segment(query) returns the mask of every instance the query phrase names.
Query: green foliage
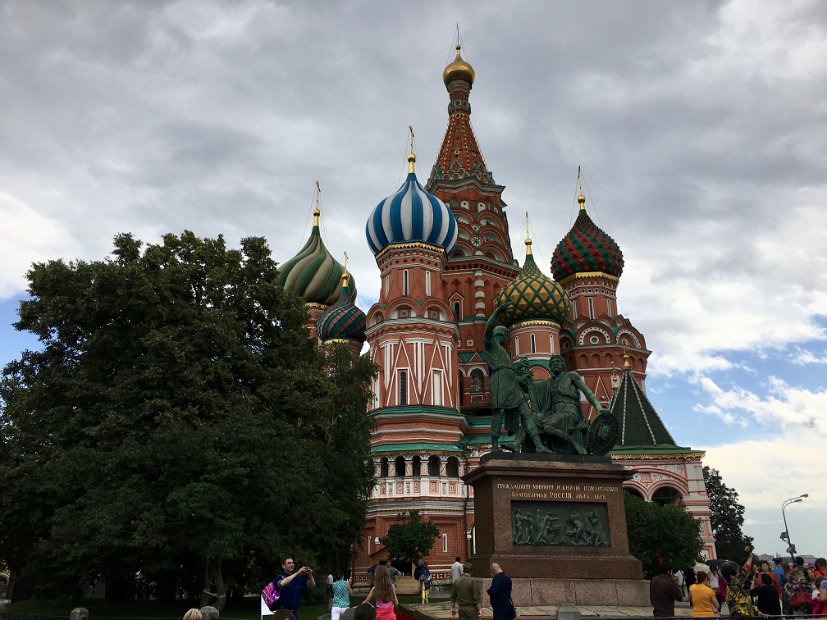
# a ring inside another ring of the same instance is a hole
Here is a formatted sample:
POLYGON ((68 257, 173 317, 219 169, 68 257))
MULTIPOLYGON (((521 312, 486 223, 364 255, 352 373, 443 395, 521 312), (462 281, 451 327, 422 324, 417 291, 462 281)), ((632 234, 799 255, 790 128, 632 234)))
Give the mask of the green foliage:
POLYGON ((645 573, 648 578, 657 573, 658 565, 664 563, 675 569, 687 566, 693 566, 701 557, 702 542, 700 538, 700 522, 681 506, 666 505, 662 506, 653 502, 647 502, 626 492, 624 497, 630 552, 641 561, 645 573))
POLYGON ((407 515, 403 513, 398 515, 399 522, 395 523, 389 527, 387 536, 380 538, 380 542, 387 547, 390 557, 415 564, 422 558, 428 554, 440 532, 436 525, 429 520, 422 520, 418 511, 412 510, 407 515))
POLYGON ((136 571, 171 596, 177 584, 200 591, 204 573, 221 590, 223 567, 230 569, 229 583, 271 579, 281 554, 290 553, 310 564, 332 554, 346 557, 363 524, 370 481, 368 421, 365 411, 373 366, 367 361, 345 364, 342 351, 332 351, 326 359, 308 338, 303 302, 277 285, 277 267, 263 238, 243 239, 240 250, 228 249, 222 237, 202 240, 189 232, 146 247, 129 235, 116 236, 112 260, 36 263, 28 274, 30 299, 21 303, 18 329, 36 333, 43 346, 6 366, 0 385, 0 554, 25 581, 45 593, 73 595, 103 577, 110 593, 133 596, 136 571), (325 363, 337 370, 331 378, 325 363))
POLYGON ((745 548, 752 545, 753 538, 744 534, 741 529, 744 522, 744 506, 738 502, 738 494, 735 490, 724 483, 718 470, 705 466, 703 470, 704 481, 710 502, 710 518, 713 534, 715 538, 717 557, 732 560, 740 565, 746 560, 748 553, 745 548))

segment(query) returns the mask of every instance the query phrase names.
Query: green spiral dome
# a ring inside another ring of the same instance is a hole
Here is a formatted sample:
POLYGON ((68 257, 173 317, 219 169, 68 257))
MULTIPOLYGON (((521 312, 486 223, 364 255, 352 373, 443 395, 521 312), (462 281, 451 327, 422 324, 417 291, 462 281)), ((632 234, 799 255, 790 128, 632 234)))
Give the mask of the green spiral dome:
MULTIPOLYGON (((321 238, 319 226, 319 214, 317 210, 314 214, 314 225, 310 237, 298 254, 279 267, 279 283, 283 288, 294 292, 303 298, 306 303, 328 306, 336 302, 339 298, 341 290, 340 283, 345 269, 330 253, 321 238)), ((354 300, 356 295, 355 281, 351 275, 349 291, 354 300)))
POLYGON ((535 263, 531 250, 531 239, 526 240, 527 252, 524 264, 519 274, 514 280, 501 290, 496 299, 497 306, 510 301, 514 304, 512 309, 502 312, 501 316, 505 325, 512 325, 526 321, 545 320, 552 321, 560 324, 565 320, 570 308, 570 301, 565 290, 554 281, 543 274, 535 263))

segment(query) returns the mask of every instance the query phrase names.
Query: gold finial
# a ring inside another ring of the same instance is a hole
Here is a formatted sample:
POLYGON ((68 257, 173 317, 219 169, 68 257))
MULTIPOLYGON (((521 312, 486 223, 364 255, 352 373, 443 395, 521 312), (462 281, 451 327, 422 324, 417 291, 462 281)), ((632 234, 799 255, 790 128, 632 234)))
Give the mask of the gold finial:
POLYGON ((314 227, 319 227, 320 209, 319 205, 320 203, 320 185, 318 179, 315 183, 316 186, 315 197, 316 206, 313 212, 314 219, 313 224, 314 227))
POLYGON ((619 388, 621 381, 620 376, 614 362, 613 356, 610 356, 611 366, 612 367, 611 374, 611 382, 613 391, 619 388))
POLYGON ((416 157, 414 153, 414 132, 413 127, 409 125, 410 139, 410 151, 407 157, 407 160, 409 164, 409 173, 415 173, 415 165, 416 157))
POLYGON ((529 220, 528 213, 526 210, 525 219, 525 226, 526 236, 525 240, 526 250, 526 255, 532 255, 532 241, 530 237, 529 230, 529 220))
POLYGON ((632 365, 631 364, 631 357, 628 353, 624 351, 624 356, 623 354, 624 360, 624 369, 627 368, 631 369, 632 365))
POLYGON ((581 168, 582 167, 578 166, 578 171, 577 175, 578 179, 578 186, 579 194, 577 198, 579 205, 580 210, 585 210, 585 206, 586 198, 583 193, 581 172, 581 168))
POLYGON ((447 66, 443 72, 443 80, 446 86, 453 80, 466 80, 469 84, 473 84, 475 77, 475 72, 472 66, 461 57, 461 45, 458 39, 455 47, 456 53, 455 59, 447 66))
POLYGON ((344 266, 342 276, 342 287, 348 287, 349 283, 349 278, 348 267, 349 257, 347 251, 343 251, 344 259, 344 266))

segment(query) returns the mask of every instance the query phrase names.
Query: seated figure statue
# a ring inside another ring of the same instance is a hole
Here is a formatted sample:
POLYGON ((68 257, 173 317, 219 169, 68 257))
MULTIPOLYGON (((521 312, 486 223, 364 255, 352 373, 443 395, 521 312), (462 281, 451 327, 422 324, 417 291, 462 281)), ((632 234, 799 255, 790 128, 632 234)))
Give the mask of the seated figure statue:
POLYGON ((555 452, 587 454, 589 422, 583 414, 580 405, 581 392, 600 414, 608 414, 588 387, 580 375, 573 371, 567 371, 563 358, 556 354, 550 357, 549 366, 552 375, 550 379, 536 381, 532 381, 530 387, 530 397, 537 415, 537 425, 549 448, 555 452))

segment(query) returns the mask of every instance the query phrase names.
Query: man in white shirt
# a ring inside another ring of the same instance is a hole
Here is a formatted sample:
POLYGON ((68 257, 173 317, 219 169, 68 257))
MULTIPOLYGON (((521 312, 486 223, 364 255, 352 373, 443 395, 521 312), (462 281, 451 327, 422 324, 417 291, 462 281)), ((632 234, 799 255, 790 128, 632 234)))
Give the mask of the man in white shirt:
POLYGON ((455 556, 455 562, 451 566, 451 575, 452 583, 455 583, 463 574, 463 565, 459 556, 455 556))

